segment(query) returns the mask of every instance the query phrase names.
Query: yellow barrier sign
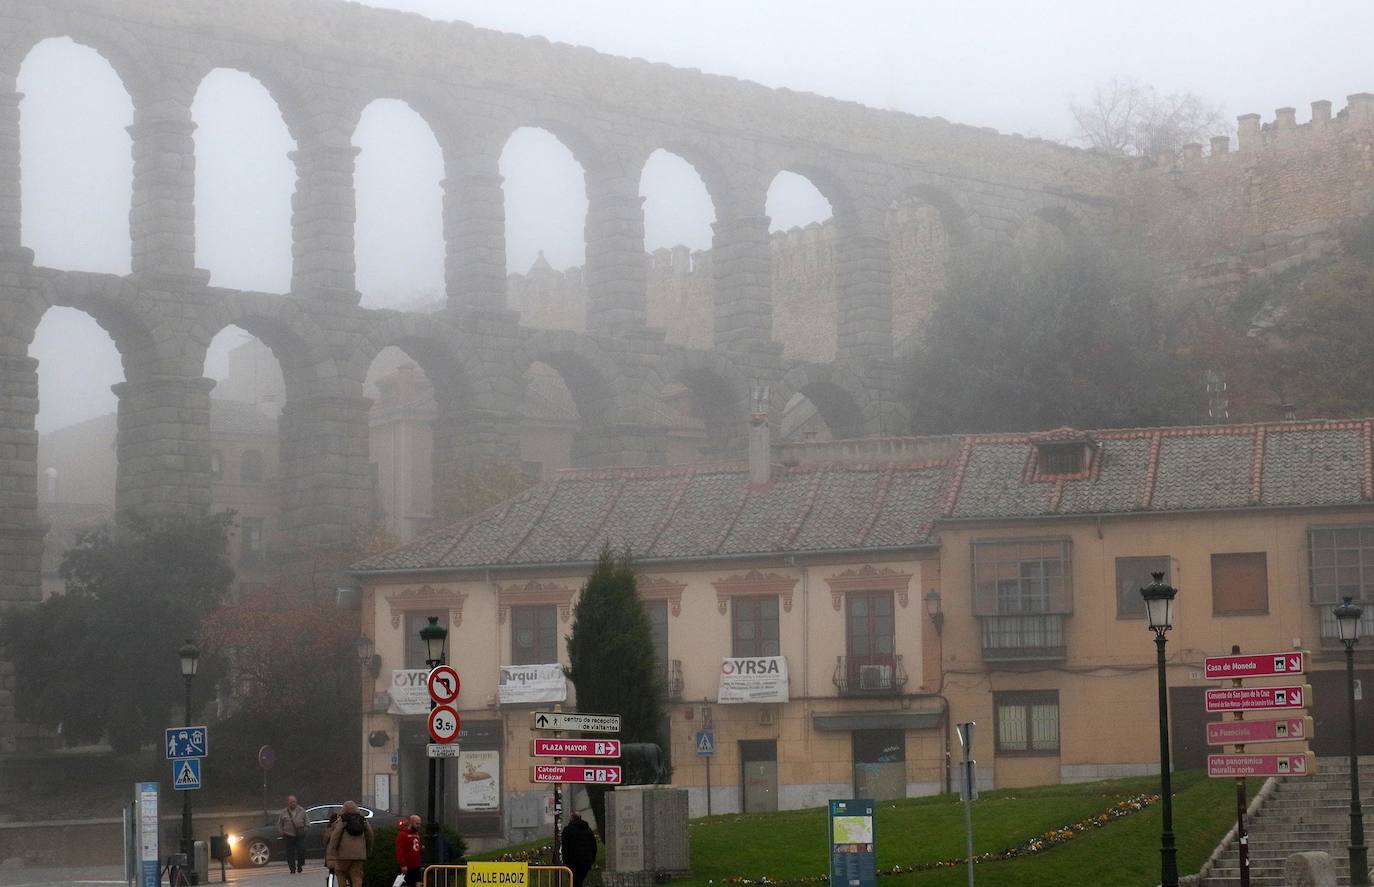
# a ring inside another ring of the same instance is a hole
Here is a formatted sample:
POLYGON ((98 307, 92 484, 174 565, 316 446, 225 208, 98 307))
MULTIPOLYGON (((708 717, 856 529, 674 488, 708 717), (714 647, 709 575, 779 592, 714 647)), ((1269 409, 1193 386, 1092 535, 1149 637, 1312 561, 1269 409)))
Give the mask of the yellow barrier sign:
POLYGON ((529 887, 529 866, 527 862, 469 862, 467 868, 466 887, 529 887))

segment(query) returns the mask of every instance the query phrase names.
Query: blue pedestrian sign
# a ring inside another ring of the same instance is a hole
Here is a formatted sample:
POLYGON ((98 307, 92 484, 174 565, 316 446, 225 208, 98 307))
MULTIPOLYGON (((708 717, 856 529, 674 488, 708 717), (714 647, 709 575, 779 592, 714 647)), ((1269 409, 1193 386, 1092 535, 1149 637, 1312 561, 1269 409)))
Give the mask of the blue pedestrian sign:
POLYGON ((197 758, 178 759, 172 762, 173 786, 175 790, 197 790, 202 788, 201 771, 201 760, 197 758))
POLYGON ((204 726, 190 726, 186 727, 170 728, 165 730, 164 746, 166 759, 191 758, 199 758, 208 756, 208 729, 204 726))
POLYGON ((710 729, 699 731, 695 735, 695 748, 697 756, 706 757, 714 756, 715 752, 714 731, 710 729))

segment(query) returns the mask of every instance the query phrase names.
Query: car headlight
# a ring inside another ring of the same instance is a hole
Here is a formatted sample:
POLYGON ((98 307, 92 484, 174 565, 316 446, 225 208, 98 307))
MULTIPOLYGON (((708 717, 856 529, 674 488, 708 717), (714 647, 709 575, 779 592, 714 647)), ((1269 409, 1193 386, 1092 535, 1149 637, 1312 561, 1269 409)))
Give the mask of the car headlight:
POLYGON ((231 847, 238 843, 240 839, 239 835, 233 834, 235 835, 227 835, 227 844, 231 847))

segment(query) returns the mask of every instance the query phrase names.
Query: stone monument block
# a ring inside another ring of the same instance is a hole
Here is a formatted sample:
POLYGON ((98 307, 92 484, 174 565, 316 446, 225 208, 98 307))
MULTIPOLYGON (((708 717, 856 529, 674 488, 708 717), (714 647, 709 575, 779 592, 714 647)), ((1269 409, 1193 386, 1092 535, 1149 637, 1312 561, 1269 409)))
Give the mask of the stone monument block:
POLYGON ((657 876, 683 876, 690 873, 688 842, 688 796, 685 789, 650 786, 626 786, 609 793, 606 800, 606 884, 615 887, 634 887, 641 884, 652 884, 657 876))
POLYGON ((1284 884, 1288 887, 1336 887, 1338 882, 1331 856, 1324 852, 1301 852, 1289 856, 1284 865, 1284 884))

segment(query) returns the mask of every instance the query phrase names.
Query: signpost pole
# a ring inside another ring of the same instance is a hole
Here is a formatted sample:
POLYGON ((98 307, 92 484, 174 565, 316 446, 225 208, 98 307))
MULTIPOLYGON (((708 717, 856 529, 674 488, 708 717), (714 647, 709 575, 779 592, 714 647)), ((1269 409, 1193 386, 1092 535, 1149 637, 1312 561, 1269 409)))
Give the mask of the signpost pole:
POLYGON ((971 807, 976 789, 971 757, 971 748, 975 722, 966 722, 958 725, 957 729, 963 750, 961 789, 966 837, 966 863, 968 887, 974 887, 975 881, 974 868, 973 831, 971 815, 971 807))
MULTIPOLYGON (((711 765, 713 755, 706 757, 705 771, 706 779, 706 812, 709 817, 712 813, 712 784, 711 765)), ((712 711, 709 705, 703 705, 702 710, 703 730, 711 730, 713 726, 712 719, 712 711)))
MULTIPOLYGON (((1240 879, 1240 887, 1250 887, 1250 866, 1248 848, 1248 837, 1245 824, 1246 794, 1246 781, 1244 777, 1236 777, 1235 784, 1238 860, 1240 879)), ((1233 712, 1233 721, 1240 721, 1244 719, 1244 711, 1233 712)), ((1243 686, 1243 679, 1237 678, 1231 681, 1232 686, 1238 688, 1243 686)), ((1232 645, 1231 651, 1232 655, 1239 655, 1241 651, 1240 645, 1232 645)), ((1235 748, 1237 753, 1243 753, 1245 749, 1244 744, 1238 744, 1235 748)))
MULTIPOLYGON (((560 783, 555 783, 553 789, 554 817, 552 847, 552 865, 557 866, 562 864, 561 855, 561 818, 562 798, 561 787, 560 783)), ((554 757, 554 763, 559 764, 563 762, 563 757, 554 757)), ((562 704, 555 704, 555 712, 562 712, 562 704)), ((555 737, 563 737, 563 731, 555 732, 555 737)), ((604 829, 604 824, 600 824, 604 829)))

